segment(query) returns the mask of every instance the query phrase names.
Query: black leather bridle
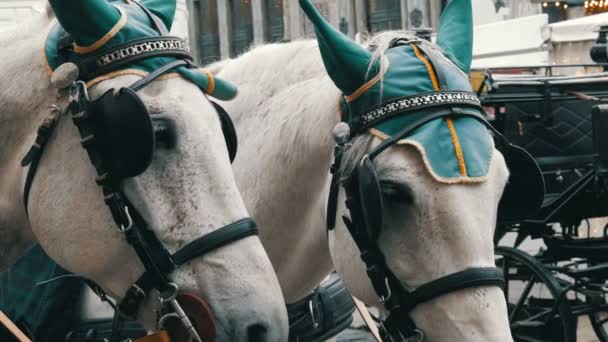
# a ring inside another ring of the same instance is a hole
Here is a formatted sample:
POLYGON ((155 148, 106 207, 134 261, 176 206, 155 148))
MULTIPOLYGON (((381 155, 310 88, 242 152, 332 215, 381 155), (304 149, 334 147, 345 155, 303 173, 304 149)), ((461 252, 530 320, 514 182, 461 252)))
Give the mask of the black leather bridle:
MULTIPOLYGON (((96 128, 88 110, 91 102, 88 96, 86 84, 82 80, 98 74, 98 70, 86 68, 90 64, 84 63, 86 67, 79 66, 81 79, 71 84, 69 105, 61 112, 57 107, 38 129, 35 142, 20 164, 24 167, 29 166, 23 196, 27 213, 31 187, 45 147, 54 130, 59 117, 70 113, 82 139, 81 143, 97 173, 96 182, 102 189, 104 201, 110 211, 116 225, 137 254, 146 271, 129 289, 116 308, 114 320, 112 342, 121 340, 118 334, 123 318, 134 319, 141 305, 152 289, 157 289, 161 294, 161 299, 166 299, 170 310, 179 312, 181 308, 175 298, 178 288, 170 279, 171 273, 187 262, 232 243, 257 234, 256 223, 250 218, 245 218, 218 229, 191 242, 174 253, 170 253, 131 203, 127 199, 122 188, 122 179, 113 176, 107 168, 107 161, 102 156, 100 142, 95 139, 96 128)), ((148 53, 144 52, 129 58, 129 64, 147 58, 162 56, 179 58, 174 62, 170 63, 156 70, 128 87, 134 92, 144 87, 162 75, 178 67, 192 66, 192 57, 184 50, 174 49, 163 52, 157 51, 148 53)), ((186 315, 180 315, 181 322, 196 342, 201 340, 186 315)), ((159 33, 163 33, 158 18, 142 5, 133 1, 142 7, 156 26, 159 33)), ((114 65, 104 66, 104 73, 123 67, 124 61, 114 65)), ((116 49, 128 49, 130 45, 141 44, 141 39, 120 46, 116 49)), ((157 37, 142 39, 153 43, 157 37)), ((90 58, 86 61, 92 61, 96 58, 90 58)))
MULTIPOLYGON (((435 98, 437 103, 430 105, 421 100, 419 105, 413 105, 407 108, 368 122, 341 122, 333 132, 336 138, 335 157, 331 170, 333 175, 330 188, 327 213, 327 227, 329 231, 335 229, 340 185, 344 187, 346 195, 346 204, 351 218, 344 216, 343 220, 354 241, 359 249, 361 257, 366 266, 366 271, 374 289, 388 313, 387 318, 381 322, 380 333, 383 340, 393 342, 414 342, 423 341, 424 333, 416 327, 410 315, 411 311, 420 304, 459 290, 483 286, 494 286, 504 288, 504 273, 496 267, 473 267, 436 279, 411 291, 405 288, 388 266, 376 239, 378 235, 371 235, 370 231, 380 231, 381 226, 368 226, 380 220, 369 219, 367 215, 382 215, 382 211, 373 213, 367 212, 363 202, 381 200, 372 194, 371 198, 363 198, 367 194, 359 174, 365 166, 373 169, 373 160, 380 154, 411 134, 418 128, 433 120, 449 116, 454 117, 469 117, 474 118, 485 124, 494 134, 496 147, 500 150, 510 144, 480 113, 483 109, 471 99, 476 99, 475 94, 468 94, 458 100, 445 100, 440 96, 435 98), (435 108, 434 114, 428 116, 403 128, 390 138, 384 141, 363 157, 350 175, 341 175, 341 162, 355 135, 361 134, 378 122, 392 116, 402 115, 428 108, 435 108)), ((428 50, 423 42, 417 46, 425 52, 439 73, 439 63, 432 51, 428 50)), ((434 94, 442 96, 442 91, 434 94)), ((375 184, 378 192, 379 184, 375 184)))

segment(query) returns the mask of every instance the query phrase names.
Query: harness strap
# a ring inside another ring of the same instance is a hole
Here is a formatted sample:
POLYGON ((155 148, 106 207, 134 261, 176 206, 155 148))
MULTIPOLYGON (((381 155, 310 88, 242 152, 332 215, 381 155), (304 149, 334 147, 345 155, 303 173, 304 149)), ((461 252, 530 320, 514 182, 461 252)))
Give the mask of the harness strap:
POLYGON ((257 235, 258 233, 256 222, 249 218, 244 218, 220 229, 212 232, 191 242, 173 254, 173 258, 178 266, 219 248, 247 237, 257 235))
POLYGON ((339 277, 333 275, 328 282, 323 283, 309 295, 295 303, 286 305, 289 319, 289 341, 295 342, 302 341, 321 342, 343 330, 352 323, 352 315, 355 309, 352 299, 339 277))
POLYGON ((490 286, 496 286, 502 288, 505 286, 505 280, 502 272, 496 268, 486 267, 488 268, 471 268, 455 273, 443 277, 432 281, 421 286, 412 292, 407 293, 406 298, 402 298, 402 309, 409 312, 415 307, 420 304, 449 293, 473 287, 490 286))
POLYGON ((162 36, 167 36, 169 33, 166 27, 160 18, 154 14, 147 7, 143 5, 137 0, 131 0, 131 2, 132 2, 139 6, 147 15, 155 27, 155 30, 162 36))
MULTIPOLYGON (((44 148, 48 142, 56 126, 59 112, 57 108, 52 108, 52 112, 44 121, 42 125, 38 128, 35 142, 21 161, 21 166, 24 167, 29 166, 28 172, 26 178, 23 193, 23 200, 26 213, 29 216, 28 202, 31 188, 44 148)), ((67 108, 62 114, 64 114, 70 110, 67 108)))
POLYGON ((157 69, 145 77, 132 84, 129 88, 133 90, 133 91, 137 91, 141 89, 160 76, 177 67, 182 66, 190 64, 183 60, 178 60, 171 63, 167 64, 162 67, 157 69))

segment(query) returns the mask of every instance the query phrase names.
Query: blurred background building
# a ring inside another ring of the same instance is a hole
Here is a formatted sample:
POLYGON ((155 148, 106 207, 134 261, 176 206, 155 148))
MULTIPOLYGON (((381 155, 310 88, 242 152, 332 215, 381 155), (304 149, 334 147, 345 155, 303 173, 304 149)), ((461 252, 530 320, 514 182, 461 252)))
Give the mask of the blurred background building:
MULTIPOLYGON (((190 36, 199 38, 193 46, 193 51, 201 62, 208 63, 219 59, 238 55, 252 45, 267 42, 286 41, 308 37, 312 37, 314 33, 310 24, 305 18, 296 0, 188 0, 190 36)), ((323 14, 337 28, 352 37, 361 32, 371 33, 392 29, 411 29, 436 28, 441 13, 448 0, 313 0, 323 14)), ((556 1, 530 0, 473 0, 476 26, 546 13, 549 23, 580 17, 608 10, 608 0, 605 8, 599 6, 603 1, 566 0, 556 1)))
MULTIPOLYGON (((599 24, 608 25, 608 13, 600 14, 604 20, 592 19, 580 29, 575 30, 558 22, 583 17, 608 11, 608 0, 472 0, 476 30, 475 48, 476 64, 481 67, 518 63, 588 62, 587 56, 574 54, 576 41, 584 41, 588 46, 597 34, 593 32, 599 24), (554 48, 547 43, 556 40, 561 43, 554 48), (554 52, 566 48, 558 54, 554 52), (506 54, 514 58, 505 58, 506 54)), ((237 56, 253 45, 269 42, 289 41, 314 36, 313 28, 300 9, 297 0, 178 0, 178 8, 173 33, 190 40, 191 50, 199 62, 205 64, 224 58, 237 56)), ((436 28, 442 11, 448 0, 313 0, 323 14, 338 29, 353 38, 359 33, 368 34, 386 30, 404 29, 411 30, 436 28)), ((14 26, 20 21, 44 10, 46 0, 0 0, 0 31, 14 26)))

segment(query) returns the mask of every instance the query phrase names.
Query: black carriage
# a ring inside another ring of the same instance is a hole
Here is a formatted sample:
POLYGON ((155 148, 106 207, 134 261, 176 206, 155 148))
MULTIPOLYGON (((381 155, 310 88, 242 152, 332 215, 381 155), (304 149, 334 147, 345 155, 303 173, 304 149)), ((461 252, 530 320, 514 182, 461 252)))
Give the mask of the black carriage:
POLYGON ((524 148, 535 157, 543 173, 546 192, 542 206, 525 220, 518 222, 499 222, 496 232, 496 264, 503 269, 506 282, 505 294, 507 299, 512 332, 516 341, 576 341, 579 317, 588 316, 593 329, 601 341, 608 341, 608 225, 592 231, 589 219, 608 216, 608 72, 577 76, 552 76, 554 67, 532 68, 537 74, 500 74, 501 70, 487 71, 480 93, 480 97, 495 126, 513 143, 524 148))

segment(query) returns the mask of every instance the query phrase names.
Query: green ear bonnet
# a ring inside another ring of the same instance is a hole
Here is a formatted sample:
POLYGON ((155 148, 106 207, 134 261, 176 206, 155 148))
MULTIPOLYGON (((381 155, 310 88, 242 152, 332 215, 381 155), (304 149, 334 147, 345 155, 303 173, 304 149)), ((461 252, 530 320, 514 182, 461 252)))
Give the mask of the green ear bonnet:
MULTIPOLYGON (((372 53, 333 28, 322 17, 309 0, 300 0, 301 6, 315 27, 324 64, 331 79, 343 92, 340 101, 342 120, 350 125, 352 136, 367 131, 384 140, 413 123, 446 108, 481 113, 480 102, 472 91, 468 76, 472 58, 472 10, 470 0, 451 0, 443 13, 436 45, 413 36, 396 38, 384 53, 381 60, 373 60, 372 53), (409 111, 409 106, 417 109, 409 111)), ((449 183, 476 182, 484 181, 488 172, 494 146, 485 124, 474 118, 447 115, 424 124, 399 143, 414 146, 421 154, 427 169, 436 180, 449 183)))
MULTIPOLYGON (((124 74, 134 74, 143 76, 161 67, 177 60, 177 58, 163 56, 149 58, 130 63, 128 57, 130 50, 105 56, 103 51, 111 51, 125 43, 140 39, 160 36, 158 29, 165 32, 170 29, 174 19, 176 0, 140 0, 140 4, 146 7, 155 16, 154 23, 139 5, 129 0, 112 1, 102 0, 71 1, 67 0, 49 0, 60 24, 55 25, 50 31, 45 42, 45 63, 51 72, 64 63, 72 62, 79 66, 81 78, 91 85, 103 79, 124 74), (97 65, 89 62, 96 59, 101 60, 125 59, 123 65, 109 74, 97 65), (97 73, 92 73, 91 70, 101 70, 97 73)), ((229 82, 214 78, 209 71, 195 67, 193 63, 189 66, 182 66, 175 69, 176 74, 193 82, 207 94, 223 100, 229 100, 236 96, 237 88, 229 82)), ((187 44, 180 39, 168 39, 159 46, 141 45, 141 49, 187 49, 187 44)))

